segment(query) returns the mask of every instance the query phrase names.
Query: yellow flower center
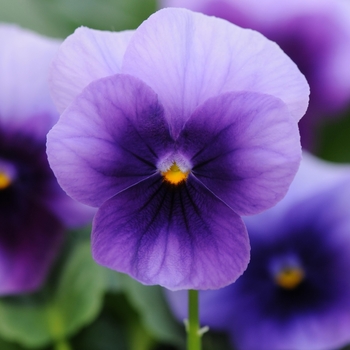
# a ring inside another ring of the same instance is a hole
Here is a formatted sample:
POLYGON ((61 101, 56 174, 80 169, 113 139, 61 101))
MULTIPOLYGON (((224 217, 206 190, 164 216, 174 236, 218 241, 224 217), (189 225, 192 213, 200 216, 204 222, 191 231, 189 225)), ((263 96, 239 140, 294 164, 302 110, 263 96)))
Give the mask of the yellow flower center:
POLYGON ((11 185, 11 178, 4 172, 0 172, 0 190, 1 190, 5 189, 11 185))
POLYGON ((165 172, 162 172, 164 179, 172 184, 176 185, 187 179, 189 172, 182 172, 176 163, 172 163, 174 164, 170 167, 170 169, 165 172))
POLYGON ((295 267, 287 267, 283 269, 275 276, 275 281, 277 285, 285 289, 289 289, 290 290, 296 288, 303 280, 305 275, 303 270, 301 268, 295 267))

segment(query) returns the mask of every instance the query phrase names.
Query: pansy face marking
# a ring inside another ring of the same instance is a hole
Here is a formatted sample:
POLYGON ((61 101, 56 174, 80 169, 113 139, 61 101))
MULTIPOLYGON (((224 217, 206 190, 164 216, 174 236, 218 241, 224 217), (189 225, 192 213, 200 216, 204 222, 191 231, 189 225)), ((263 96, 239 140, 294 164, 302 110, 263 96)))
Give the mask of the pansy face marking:
POLYGON ((301 284, 304 279, 305 274, 303 270, 304 269, 302 269, 298 267, 291 267, 287 266, 283 268, 274 276, 275 283, 279 286, 284 289, 291 290, 296 288, 301 284))
POLYGON ((187 179, 189 172, 190 171, 182 171, 179 167, 175 161, 166 172, 163 172, 161 173, 165 181, 166 181, 172 184, 177 185, 181 183, 187 179))
POLYGON ((0 160, 0 191, 3 190, 8 189, 6 188, 10 187, 14 180, 16 173, 16 172, 13 166, 12 166, 6 162, 0 160))
POLYGON ((272 258, 270 262, 269 267, 271 277, 276 285, 281 288, 287 290, 295 290, 304 281, 305 275, 305 271, 301 263, 299 258, 294 255, 285 254, 287 255, 277 256, 272 258))
POLYGON ((12 182, 10 177, 4 172, 0 172, 0 190, 3 190, 7 188, 11 185, 11 181, 12 182))

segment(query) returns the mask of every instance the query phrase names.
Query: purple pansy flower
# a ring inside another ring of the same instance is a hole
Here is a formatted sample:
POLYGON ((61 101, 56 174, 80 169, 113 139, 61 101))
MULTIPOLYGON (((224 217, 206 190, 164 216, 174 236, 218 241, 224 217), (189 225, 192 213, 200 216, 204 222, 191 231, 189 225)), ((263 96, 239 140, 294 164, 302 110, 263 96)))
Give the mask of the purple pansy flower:
POLYGON ((58 114, 49 96, 47 77, 49 65, 60 44, 58 41, 42 37, 14 26, 0 25, 0 32, 0 200, 0 295, 27 292, 39 287, 60 247, 65 227, 86 224, 93 214, 91 208, 74 201, 64 193, 57 183, 48 163, 46 153, 46 134, 58 118, 58 114))
POLYGON ((258 30, 270 39, 278 43, 281 47, 292 59, 306 77, 310 86, 310 106, 300 124, 303 146, 312 147, 316 122, 323 116, 334 116, 343 109, 350 105, 350 71, 349 67, 350 55, 350 2, 345 0, 295 0, 288 1, 272 0, 163 0, 159 2, 164 6, 184 7, 228 20, 243 27, 258 30))
MULTIPOLYGON (((261 214, 245 219, 251 240, 251 261, 245 273, 236 283, 217 291, 202 292, 201 297, 202 324, 207 324, 213 328, 228 331, 237 349, 248 350, 318 350, 335 349, 350 342, 350 209, 349 205, 350 191, 350 166, 340 167, 318 161, 308 156, 303 162, 294 182, 285 198, 273 208, 261 214)), ((186 304, 184 294, 167 292, 171 302, 179 318, 185 317, 185 311, 180 303, 186 304)))
POLYGON ((92 248, 94 259, 103 265, 128 274, 145 284, 159 284, 170 289, 202 289, 219 288, 232 282, 245 270, 249 259, 249 244, 245 226, 239 216, 257 213, 273 205, 283 197, 299 165, 300 149, 297 123, 307 107, 308 86, 295 65, 277 46, 256 32, 242 29, 225 21, 180 9, 166 9, 155 13, 135 31, 113 33, 80 28, 62 44, 51 73, 53 95, 62 114, 58 123, 48 134, 48 153, 50 163, 61 185, 74 199, 99 208, 93 223, 92 248))

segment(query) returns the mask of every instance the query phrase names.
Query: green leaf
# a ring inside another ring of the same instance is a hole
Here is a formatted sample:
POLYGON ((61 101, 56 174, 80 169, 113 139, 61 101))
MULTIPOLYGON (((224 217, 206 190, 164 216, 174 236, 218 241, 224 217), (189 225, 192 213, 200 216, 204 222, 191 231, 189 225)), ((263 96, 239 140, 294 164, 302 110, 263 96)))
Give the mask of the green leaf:
POLYGON ((349 135, 350 125, 350 110, 341 115, 336 117, 330 118, 322 123, 319 129, 318 136, 316 139, 319 143, 316 151, 317 155, 327 160, 335 162, 350 163, 350 139, 349 135))
POLYGON ((123 288, 123 282, 124 280, 123 275, 113 270, 107 269, 107 267, 105 272, 106 276, 107 286, 108 291, 114 293, 118 292, 122 292, 123 288))
POLYGON ((117 31, 127 29, 133 29, 140 25, 140 23, 151 15, 156 9, 156 0, 145 0, 141 1, 137 0, 0 0, 0 21, 13 22, 17 23, 25 27, 49 36, 60 37, 65 37, 70 34, 78 27, 82 25, 97 29, 117 31))
POLYGON ((53 11, 57 15, 68 20, 72 23, 76 23, 77 26, 82 25, 109 30, 120 30, 136 28, 140 23, 151 15, 156 9, 156 1, 154 0, 90 0, 36 0, 35 3, 45 9, 53 11))
POLYGON ((0 0, 0 21, 3 22, 15 23, 21 26, 49 36, 58 37, 62 37, 72 32, 72 28, 65 30, 66 24, 65 26, 63 18, 55 18, 49 13, 45 14, 40 6, 38 8, 36 0, 0 0))
POLYGON ((90 245, 87 241, 82 244, 77 246, 74 252, 65 267, 52 301, 48 306, 51 333, 55 339, 65 338, 73 333, 80 327, 92 321, 98 313, 100 309, 105 289, 105 270, 94 262, 91 257, 90 245))
POLYGON ((210 330, 204 334, 202 340, 202 346, 203 350, 235 350, 235 349, 230 342, 228 333, 220 332, 210 330))
POLYGON ((29 347, 41 346, 50 342, 51 336, 47 324, 47 320, 45 306, 36 302, 35 298, 25 297, 19 297, 17 298, 4 298, 0 300, 0 332, 3 337, 10 341, 15 341, 29 347))
POLYGON ((125 333, 124 325, 117 322, 116 318, 112 317, 108 314, 102 313, 93 323, 84 329, 72 339, 71 343, 74 350, 130 350, 127 344, 127 341, 125 333))
POLYGON ((0 349, 3 350, 24 350, 24 348, 16 344, 12 343, 10 343, 0 338, 0 349))
POLYGON ((39 347, 65 339, 71 335, 83 326, 91 322, 98 314, 101 308, 106 284, 105 270, 94 262, 91 257, 89 242, 84 241, 74 246, 63 265, 54 288, 50 285, 46 287, 44 291, 30 295, 18 297, 9 297, 0 299, 0 334, 9 341, 14 341, 31 348, 39 347))
POLYGON ((126 275, 122 275, 124 290, 130 302, 139 313, 144 326, 157 340, 167 342, 176 345, 183 345, 184 334, 183 333, 183 329, 173 317, 165 300, 161 286, 145 286, 132 279, 126 275))

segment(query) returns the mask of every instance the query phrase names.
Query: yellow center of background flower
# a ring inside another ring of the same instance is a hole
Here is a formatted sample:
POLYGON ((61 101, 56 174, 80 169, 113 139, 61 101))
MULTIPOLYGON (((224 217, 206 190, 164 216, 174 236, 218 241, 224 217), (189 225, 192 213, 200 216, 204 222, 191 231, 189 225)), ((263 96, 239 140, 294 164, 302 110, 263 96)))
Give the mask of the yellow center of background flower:
POLYGON ((165 172, 162 172, 164 179, 172 184, 176 185, 187 179, 189 172, 182 172, 176 163, 174 163, 170 168, 170 169, 165 172))
POLYGON ((282 269, 275 277, 275 281, 277 285, 285 289, 293 289, 295 288, 303 281, 304 277, 304 272, 302 269, 298 268, 293 268, 287 267, 289 268, 282 269))
POLYGON ((1 190, 5 189, 11 185, 11 179, 6 173, 2 172, 0 172, 0 190, 1 190))

